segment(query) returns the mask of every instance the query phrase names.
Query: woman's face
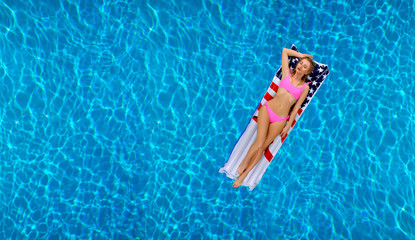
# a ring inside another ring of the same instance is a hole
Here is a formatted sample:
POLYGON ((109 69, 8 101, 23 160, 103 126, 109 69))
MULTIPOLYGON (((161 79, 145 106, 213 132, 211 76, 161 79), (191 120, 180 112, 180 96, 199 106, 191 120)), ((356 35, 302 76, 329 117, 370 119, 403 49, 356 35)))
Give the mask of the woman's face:
POLYGON ((296 72, 298 72, 300 74, 309 74, 310 70, 310 63, 305 59, 301 60, 297 65, 296 68, 296 72))

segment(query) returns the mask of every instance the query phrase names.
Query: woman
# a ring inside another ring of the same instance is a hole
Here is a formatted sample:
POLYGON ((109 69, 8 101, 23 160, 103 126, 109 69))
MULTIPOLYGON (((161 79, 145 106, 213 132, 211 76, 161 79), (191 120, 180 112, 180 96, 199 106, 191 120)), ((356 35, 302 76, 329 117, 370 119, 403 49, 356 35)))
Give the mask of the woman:
POLYGON ((257 121, 257 138, 250 148, 246 156, 239 166, 237 170, 239 174, 239 178, 233 183, 233 187, 237 188, 241 185, 245 178, 258 162, 267 146, 280 134, 282 138, 286 136, 295 118, 295 113, 299 110, 309 91, 309 83, 305 83, 306 76, 311 73, 315 65, 311 55, 299 53, 293 50, 284 48, 282 52, 281 69, 282 67, 282 80, 274 98, 262 106, 259 111, 257 121), (301 58, 291 74, 289 67, 289 56, 301 58), (293 107, 291 116, 288 115, 292 105, 293 107))

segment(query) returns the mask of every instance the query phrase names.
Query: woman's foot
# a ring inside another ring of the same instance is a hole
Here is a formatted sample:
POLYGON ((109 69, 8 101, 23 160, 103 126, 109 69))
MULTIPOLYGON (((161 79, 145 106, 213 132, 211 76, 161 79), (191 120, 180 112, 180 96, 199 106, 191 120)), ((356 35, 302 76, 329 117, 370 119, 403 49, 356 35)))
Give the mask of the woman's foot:
POLYGON ((243 183, 244 177, 240 177, 236 180, 235 181, 232 185, 234 188, 237 188, 243 183))

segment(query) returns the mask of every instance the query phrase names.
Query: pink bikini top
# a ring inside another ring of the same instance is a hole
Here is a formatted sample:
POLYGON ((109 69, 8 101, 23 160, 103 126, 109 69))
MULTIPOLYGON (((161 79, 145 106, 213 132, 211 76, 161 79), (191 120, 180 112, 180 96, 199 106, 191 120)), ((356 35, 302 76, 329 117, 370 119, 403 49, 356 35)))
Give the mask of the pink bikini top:
POLYGON ((290 73, 288 76, 281 81, 279 87, 280 87, 288 91, 292 96, 298 100, 298 99, 301 95, 302 91, 303 91, 304 87, 310 83, 312 82, 305 83, 302 87, 298 88, 293 85, 290 81, 289 78, 291 75, 290 73))

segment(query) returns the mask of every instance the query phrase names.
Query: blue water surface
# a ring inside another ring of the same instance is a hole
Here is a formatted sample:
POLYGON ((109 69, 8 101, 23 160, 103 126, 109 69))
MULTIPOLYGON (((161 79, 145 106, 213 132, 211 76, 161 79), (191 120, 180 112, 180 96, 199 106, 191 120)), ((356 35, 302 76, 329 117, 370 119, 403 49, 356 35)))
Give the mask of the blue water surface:
POLYGON ((415 1, 390 0, 320 1, 233 1, 211 0, 173 1, 162 0, 112 1, 51 0, 47 1, 0 0, 0 239, 415 239, 415 82, 415 1), (280 65, 282 47, 288 48, 295 43, 301 52, 312 54, 316 61, 329 65, 331 72, 254 191, 242 187, 236 190, 231 187, 232 181, 219 172, 280 65))

